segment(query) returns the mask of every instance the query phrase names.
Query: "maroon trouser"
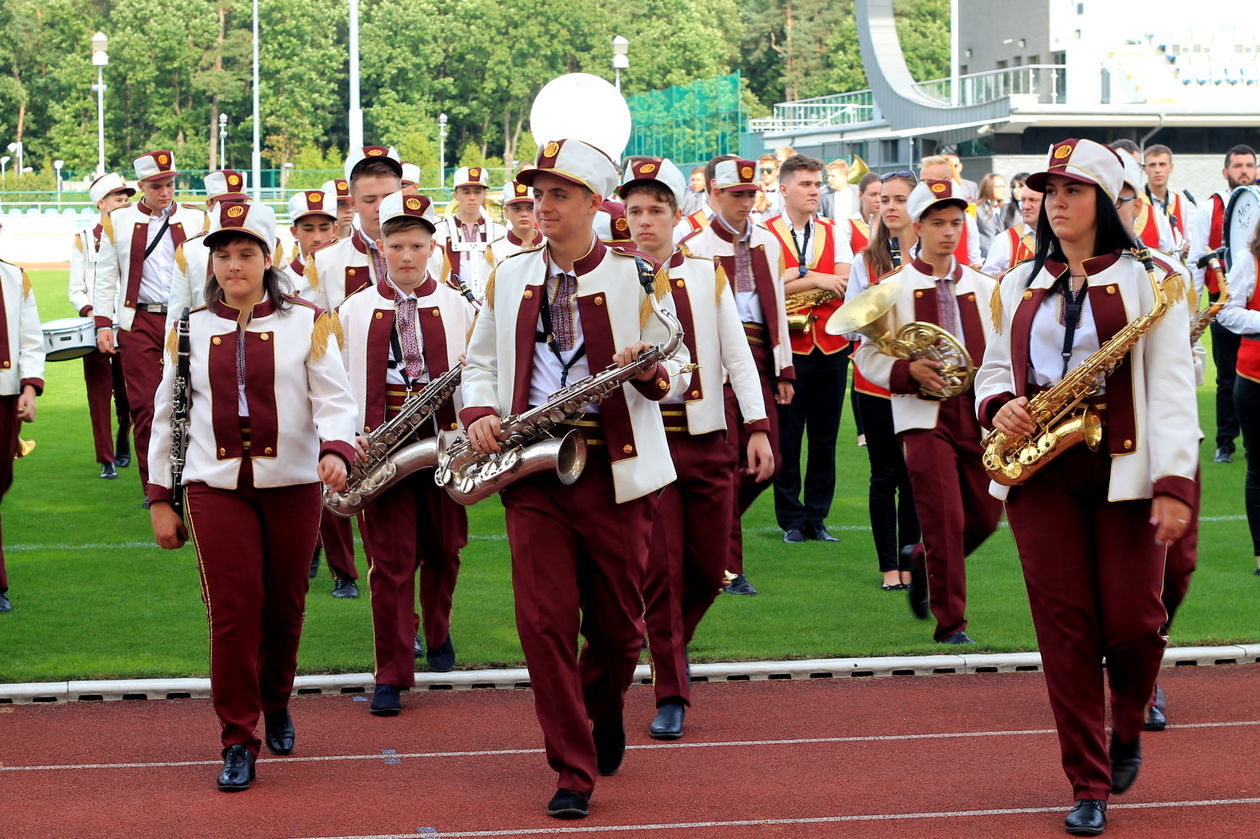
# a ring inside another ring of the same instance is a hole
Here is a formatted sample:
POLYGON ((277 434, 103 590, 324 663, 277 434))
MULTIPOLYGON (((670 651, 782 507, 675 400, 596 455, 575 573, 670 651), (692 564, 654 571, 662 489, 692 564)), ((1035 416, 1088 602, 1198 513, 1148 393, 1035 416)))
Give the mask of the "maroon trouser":
POLYGON ((134 454, 142 489, 149 484, 148 463, 148 450, 154 411, 155 394, 162 378, 164 343, 165 315, 136 310, 132 330, 118 330, 118 344, 126 385, 127 399, 130 412, 134 437, 134 454))
POLYGON ((981 429, 975 415, 973 394, 967 393, 941 401, 935 428, 904 430, 900 435, 921 530, 929 586, 930 608, 937 621, 933 639, 941 641, 952 634, 966 629, 966 558, 994 532, 1001 516, 1001 504, 988 493, 989 480, 982 466, 981 429))
POLYGON ((726 570, 733 574, 744 574, 742 526, 741 517, 764 490, 772 485, 781 465, 779 442, 779 415, 776 409, 777 380, 772 349, 769 344, 767 330, 760 324, 745 323, 744 328, 760 379, 762 394, 770 427, 768 437, 775 463, 774 473, 766 481, 757 481, 747 473, 747 446, 751 433, 746 425, 733 389, 729 384, 724 386, 724 404, 728 440, 737 448, 738 468, 734 473, 734 505, 730 529, 729 557, 726 570))
POLYGON ((251 459, 244 457, 236 490, 218 489, 199 482, 187 485, 188 526, 196 548, 210 632, 211 701, 222 725, 222 746, 245 745, 256 755, 261 747, 255 731, 260 713, 287 708, 294 679, 308 583, 308 568, 316 540, 322 493, 317 483, 261 489, 254 488, 251 459))
POLYGON ((1150 500, 1107 502, 1111 458, 1104 440, 1095 453, 1080 445, 1059 456, 1023 485, 1012 488, 1005 508, 1019 551, 1061 750, 1062 765, 1077 799, 1108 799, 1111 783, 1106 731, 1107 704, 1103 681, 1104 667, 1110 684, 1113 733, 1124 743, 1140 735, 1166 642, 1160 630, 1167 617, 1161 598, 1164 575, 1164 548, 1155 542, 1150 500))
POLYGON ((112 430, 111 400, 117 412, 118 431, 117 439, 124 440, 130 431, 129 406, 120 355, 94 351, 82 358, 87 398, 97 462, 102 464, 113 462, 115 458, 114 446, 115 436, 112 430))
POLYGON ((620 722, 626 694, 641 652, 644 629, 641 587, 647 562, 655 493, 619 505, 615 500, 613 477, 605 445, 591 445, 584 473, 571 487, 562 486, 553 473, 529 478, 507 487, 501 492, 511 553, 517 627, 529 672, 549 765, 559 774, 558 787, 585 793, 593 791, 596 773, 595 747, 589 722, 620 722), (586 641, 575 657, 574 640, 580 633, 586 641))
MULTIPOLYGON (((0 500, 12 485, 13 475, 13 462, 17 454, 20 422, 17 416, 17 407, 18 395, 0 395, 0 500)), ((0 535, 0 594, 8 591, 8 583, 4 560, 2 535, 0 535)))
POLYGON ((1167 615, 1161 634, 1167 636, 1176 613, 1187 594, 1192 576, 1197 566, 1197 546, 1199 531, 1199 518, 1201 507, 1201 474, 1197 469, 1188 524, 1181 538, 1168 545, 1166 557, 1162 598, 1167 615))
POLYGON ((376 499, 359 516, 367 559, 375 646, 375 682, 400 687, 413 687, 415 663, 412 638, 415 633, 416 573, 420 578, 420 602, 425 637, 430 649, 443 644, 449 635, 452 600, 460 565, 460 551, 468 542, 468 512, 435 483, 431 468, 413 473, 376 499))
MULTIPOLYGON (((669 431, 670 450, 678 477, 660 492, 653 524, 647 572, 644 584, 645 619, 657 705, 679 700, 689 705, 689 679, 687 673, 687 648, 703 616, 721 590, 729 552, 727 544, 714 535, 728 532, 733 509, 734 486, 729 476, 738 464, 735 452, 722 430, 695 436, 685 432, 669 431)), ((666 427, 679 423, 685 428, 685 413, 680 417, 665 416, 666 427)), ((664 413, 683 406, 663 406, 664 413)))
POLYGON ((329 569, 335 579, 344 579, 357 580, 358 576, 355 565, 352 520, 324 510, 321 517, 319 528, 319 541, 323 548, 329 569))

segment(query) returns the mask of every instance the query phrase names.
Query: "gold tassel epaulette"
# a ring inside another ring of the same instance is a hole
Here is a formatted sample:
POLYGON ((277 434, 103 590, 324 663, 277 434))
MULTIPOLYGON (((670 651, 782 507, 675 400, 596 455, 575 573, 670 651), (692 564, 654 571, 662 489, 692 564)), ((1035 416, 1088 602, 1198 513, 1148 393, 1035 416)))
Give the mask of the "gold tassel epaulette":
POLYGON ((112 222, 112 213, 105 215, 102 224, 102 233, 109 238, 110 242, 114 243, 115 239, 114 232, 114 228, 112 222))
POLYGON ((178 326, 176 325, 169 330, 166 342, 166 351, 171 363, 177 362, 178 344, 178 326))
POLYGON ((725 270, 720 261, 714 259, 715 265, 715 283, 716 303, 720 304, 722 296, 728 285, 728 279, 725 270))
POLYGON ((84 248, 82 238, 81 236, 76 235, 73 240, 75 249, 80 253, 84 253, 84 248))
POLYGON ((319 361, 326 354, 331 336, 338 335, 338 341, 340 345, 340 323, 334 323, 335 313, 324 312, 319 315, 314 323, 311 342, 311 357, 313 361, 319 361))
POLYGON ((304 268, 304 275, 308 282, 312 291, 317 291, 319 287, 319 280, 315 262, 315 257, 313 253, 309 255, 309 259, 304 268))
MULTIPOLYGON (((663 265, 655 272, 653 287, 653 293, 657 301, 661 301, 669 290, 668 265, 663 265)), ((646 295, 640 311, 640 330, 647 326, 653 315, 653 309, 646 295)))
POLYGON ((1001 291, 1002 285, 996 283, 992 293, 990 302, 992 323, 994 331, 998 334, 1002 334, 1002 326, 1003 308, 1001 298, 1001 291))
POLYGON ((493 309, 494 303, 494 299, 495 281, 497 273, 497 267, 491 271, 484 288, 484 295, 483 306, 489 309, 493 309))
POLYGON ((32 285, 25 269, 21 269, 23 295, 23 299, 29 298, 32 292, 32 285))
POLYGON ((284 264, 284 252, 283 243, 277 238, 272 262, 273 266, 279 267, 284 264))
POLYGON ((184 243, 182 242, 176 247, 174 255, 175 261, 180 271, 186 275, 187 275, 188 269, 187 259, 184 250, 184 243))
POLYGON ((1183 276, 1180 272, 1175 270, 1169 272, 1166 276, 1162 284, 1164 288, 1169 304, 1175 304, 1185 298, 1186 294, 1186 288, 1183 276))

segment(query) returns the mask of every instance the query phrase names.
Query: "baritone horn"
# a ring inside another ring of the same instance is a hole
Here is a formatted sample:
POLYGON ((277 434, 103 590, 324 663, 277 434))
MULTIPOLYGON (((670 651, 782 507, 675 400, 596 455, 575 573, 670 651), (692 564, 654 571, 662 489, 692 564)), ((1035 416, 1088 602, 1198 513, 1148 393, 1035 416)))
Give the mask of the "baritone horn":
POLYGON ((16 454, 16 458, 22 458, 30 455, 36 449, 36 441, 32 440, 27 440, 19 437, 18 442, 18 449, 16 454))
POLYGON ((855 185, 859 185, 863 177, 870 172, 870 168, 861 156, 855 154, 852 162, 849 167, 849 173, 847 179, 848 183, 855 185))

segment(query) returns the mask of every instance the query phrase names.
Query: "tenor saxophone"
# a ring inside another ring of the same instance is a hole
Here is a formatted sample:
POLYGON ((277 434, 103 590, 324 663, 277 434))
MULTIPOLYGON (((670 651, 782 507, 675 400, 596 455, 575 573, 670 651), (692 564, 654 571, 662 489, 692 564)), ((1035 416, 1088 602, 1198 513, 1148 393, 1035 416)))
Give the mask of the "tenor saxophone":
POLYGON ((1154 304, 1150 312, 1130 322, 1054 386, 1033 396, 1026 408, 1036 428, 1029 435, 1009 436, 995 429, 983 439, 983 465, 993 481, 1006 486, 1015 486, 1025 482, 1056 457, 1083 441, 1090 450, 1096 450, 1102 438, 1102 425, 1099 413, 1085 401, 1099 392, 1105 380, 1123 361, 1141 338, 1148 334, 1165 314, 1170 303, 1169 293, 1155 274, 1149 251, 1143 249, 1135 254, 1144 264, 1154 295, 1154 304))
POLYGON ((453 394, 458 387, 462 376, 462 364, 458 364, 449 371, 431 382, 404 403, 399 413, 366 436, 366 456, 357 458, 343 492, 324 491, 323 504, 330 512, 343 517, 353 517, 388 489, 416 471, 436 465, 440 448, 439 437, 415 440, 416 434, 453 394))
POLYGON ((785 309, 789 329, 799 331, 807 330, 814 318, 808 313, 811 308, 839 299, 835 293, 823 289, 811 288, 785 296, 785 309))
POLYGON ((1215 302, 1210 302, 1201 310, 1197 313, 1191 325, 1190 336, 1190 341, 1193 346, 1217 316, 1228 300, 1229 296, 1229 289, 1221 260, 1224 256, 1224 247, 1215 251, 1210 252, 1198 260, 1197 266, 1215 275, 1217 279, 1219 294, 1215 302))

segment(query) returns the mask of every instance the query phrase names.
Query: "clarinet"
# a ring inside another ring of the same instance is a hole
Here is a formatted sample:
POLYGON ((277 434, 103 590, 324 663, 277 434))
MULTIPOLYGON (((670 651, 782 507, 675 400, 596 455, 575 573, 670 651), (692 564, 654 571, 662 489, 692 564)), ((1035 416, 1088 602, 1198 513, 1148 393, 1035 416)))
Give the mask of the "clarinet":
POLYGON ((184 506, 181 488, 186 456, 191 396, 190 377, 190 349, 189 308, 185 307, 176 326, 177 334, 176 373, 173 385, 172 411, 170 420, 171 432, 171 463, 172 495, 171 506, 184 519, 184 506))
POLYGON ((899 241, 899 237, 894 236, 889 238, 889 246, 891 254, 892 263, 894 268, 900 268, 902 264, 902 255, 899 241))
POLYGON ((459 274, 454 274, 457 289, 471 304, 475 312, 480 312, 481 305, 466 283, 459 274))

